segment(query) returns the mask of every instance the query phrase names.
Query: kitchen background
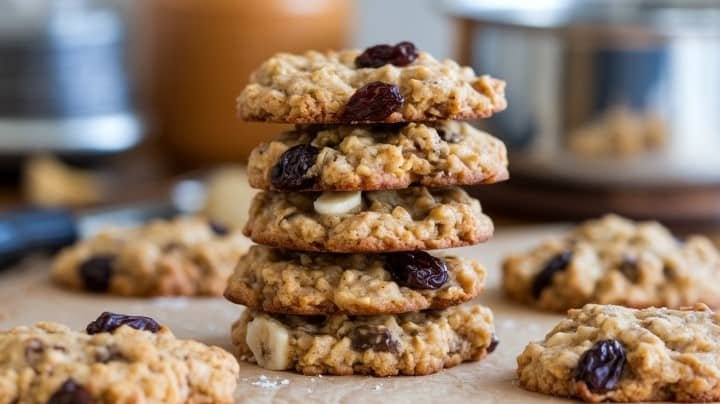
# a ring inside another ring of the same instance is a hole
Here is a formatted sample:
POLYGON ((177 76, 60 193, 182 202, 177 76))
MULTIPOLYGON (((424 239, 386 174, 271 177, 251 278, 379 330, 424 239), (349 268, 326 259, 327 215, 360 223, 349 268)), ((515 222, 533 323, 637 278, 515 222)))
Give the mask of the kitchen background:
POLYGON ((143 0, 0 0, 0 200, 4 220, 29 207, 69 209, 74 213, 169 199, 179 211, 203 210, 229 223, 242 223, 251 193, 244 184, 242 163, 257 142, 282 131, 284 126, 240 123, 234 115, 234 100, 254 67, 274 52, 366 46, 408 40, 439 58, 454 57, 476 69, 508 80, 509 109, 486 123, 487 129, 507 142, 511 155, 512 180, 491 189, 471 189, 500 223, 581 219, 612 211, 636 218, 659 219, 680 231, 714 232, 720 213, 720 159, 716 157, 720 144, 720 23, 720 1, 566 0, 445 0, 263 0, 143 0))

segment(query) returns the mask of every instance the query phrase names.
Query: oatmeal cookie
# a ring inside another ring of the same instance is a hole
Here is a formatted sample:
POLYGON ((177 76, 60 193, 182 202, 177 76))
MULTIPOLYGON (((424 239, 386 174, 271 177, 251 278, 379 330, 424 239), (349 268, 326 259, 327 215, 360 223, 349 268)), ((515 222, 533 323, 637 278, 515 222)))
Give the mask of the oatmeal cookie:
POLYGON ((311 51, 299 55, 280 52, 266 61, 251 75, 250 82, 241 93, 237 100, 238 113, 242 119, 272 122, 317 124, 400 122, 485 118, 505 109, 507 104, 504 92, 505 82, 486 75, 476 76, 471 67, 463 67, 450 60, 438 61, 426 52, 416 52, 416 58, 402 67, 389 63, 376 67, 360 67, 356 61, 362 52, 355 50, 322 53, 311 51), (369 88, 379 83, 392 88, 379 94, 376 88, 369 88), (357 105, 357 109, 366 114, 355 115, 347 113, 357 105))
POLYGON ((720 317, 701 303, 693 309, 674 310, 664 308, 632 309, 619 306, 589 304, 580 309, 569 310, 567 319, 561 321, 541 342, 531 342, 517 359, 520 384, 525 389, 554 395, 580 398, 587 401, 720 401, 720 317))
POLYGON ((411 123, 406 125, 306 127, 299 127, 255 148, 251 154, 248 165, 250 183, 253 187, 268 190, 284 190, 281 178, 283 169, 309 179, 310 189, 320 191, 347 191, 395 189, 402 189, 414 184, 432 187, 500 182, 508 178, 506 149, 503 142, 463 122, 444 121, 433 125, 426 123, 411 123), (317 150, 314 161, 302 173, 285 161, 293 152, 289 150, 299 145, 309 145, 317 150))
POLYGON ((491 311, 483 306, 458 306, 442 311, 428 311, 416 313, 362 317, 350 317, 343 315, 309 317, 267 314, 249 309, 244 312, 240 320, 233 325, 232 338, 241 359, 257 363, 264 368, 275 370, 291 369, 307 375, 330 374, 338 375, 367 374, 378 376, 405 375, 427 375, 458 364, 464 361, 479 360, 494 350, 498 342, 494 337, 493 318, 491 311))
POLYGON ((219 296, 223 293, 226 283, 240 255, 248 249, 250 242, 238 232, 232 232, 220 225, 195 217, 182 217, 171 221, 155 220, 143 226, 130 229, 109 229, 62 251, 54 261, 51 275, 54 281, 69 288, 129 296, 183 296, 202 295, 219 296))
POLYGON ((568 137, 568 149, 582 157, 597 158, 629 158, 660 151, 667 145, 669 134, 667 124, 661 117, 651 113, 641 113, 633 111, 627 108, 620 107, 609 110, 598 119, 571 132, 568 137))
POLYGON ((306 315, 342 313, 352 315, 392 314, 429 309, 441 309, 459 304, 477 296, 484 287, 485 270, 474 261, 451 256, 435 256, 422 252, 362 255, 305 253, 254 245, 246 256, 241 258, 235 272, 229 279, 225 297, 233 302, 267 312, 306 315))
MULTIPOLYGON (((38 323, 35 327, 18 327, 0 333, 0 402, 24 404, 39 403, 131 403, 232 403, 239 370, 238 363, 232 355, 217 347, 210 347, 195 341, 177 339, 167 328, 139 323, 143 318, 130 319, 121 315, 125 319, 105 318, 103 326, 119 321, 128 324, 106 332, 101 329, 88 329, 91 333, 74 331, 63 325, 49 322, 38 323)), ((102 318, 93 323, 96 328, 103 322, 102 318)), ((143 322, 153 321, 144 317, 143 322)))
POLYGON ((489 217, 483 214, 479 202, 457 187, 430 189, 422 187, 413 187, 404 190, 367 192, 325 193, 308 192, 286 193, 267 191, 257 194, 252 204, 245 234, 257 243, 277 247, 307 251, 349 253, 364 253, 446 248, 475 244, 489 239, 493 232, 493 225, 489 217))
POLYGON ((515 300, 544 309, 557 311, 580 307, 587 303, 612 304, 634 307, 666 306, 674 308, 702 303, 715 307, 720 306, 720 254, 711 241, 704 237, 696 236, 683 240, 676 239, 665 227, 656 222, 634 222, 612 214, 599 219, 585 222, 565 238, 548 240, 529 252, 508 257, 503 264, 503 288, 507 296, 515 300))

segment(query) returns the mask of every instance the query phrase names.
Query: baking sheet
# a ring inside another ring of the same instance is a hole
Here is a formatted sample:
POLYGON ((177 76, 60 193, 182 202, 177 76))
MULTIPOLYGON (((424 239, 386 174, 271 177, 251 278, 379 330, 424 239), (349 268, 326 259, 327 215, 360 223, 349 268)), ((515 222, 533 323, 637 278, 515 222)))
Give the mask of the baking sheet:
MULTIPOLYGON (((528 341, 541 338, 563 317, 522 307, 504 300, 499 290, 499 262, 505 254, 526 249, 538 243, 540 238, 563 232, 561 226, 496 229, 496 237, 486 244, 453 250, 453 254, 475 258, 484 264, 488 272, 487 288, 477 301, 492 308, 495 314, 496 330, 500 343, 496 351, 481 362, 467 363, 434 375, 419 377, 307 377, 288 372, 270 371, 242 362, 236 399, 238 403, 264 403, 387 402, 444 402, 510 403, 551 402, 552 398, 522 390, 515 384, 515 359, 528 341)), ((230 350, 229 331, 231 323, 240 315, 242 308, 218 298, 167 298, 145 299, 118 298, 68 292, 54 287, 47 279, 49 260, 34 259, 16 268, 0 274, 0 330, 19 325, 29 325, 46 320, 64 323, 81 330, 102 311, 148 315, 170 328, 181 338, 192 338, 230 350)))

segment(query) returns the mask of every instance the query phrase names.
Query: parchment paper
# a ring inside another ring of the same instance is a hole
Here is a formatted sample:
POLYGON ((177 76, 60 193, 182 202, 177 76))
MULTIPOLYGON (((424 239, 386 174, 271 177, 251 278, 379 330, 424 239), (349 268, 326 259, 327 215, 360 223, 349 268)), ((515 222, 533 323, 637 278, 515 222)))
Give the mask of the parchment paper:
MULTIPOLYGON (((481 362, 464 364, 431 376, 378 378, 370 377, 307 377, 288 372, 268 371, 247 363, 242 363, 236 402, 269 403, 315 403, 436 402, 449 403, 470 402, 489 403, 494 402, 511 403, 548 402, 554 399, 539 394, 529 393, 517 387, 515 379, 516 358, 528 341, 541 338, 563 317, 522 307, 504 300, 499 290, 499 262, 506 253, 523 250, 536 244, 541 237, 563 232, 561 227, 497 228, 495 238, 483 245, 453 250, 453 254, 471 257, 484 264, 488 272, 488 287, 478 300, 494 310, 500 344, 496 351, 481 362)), ((81 330, 101 312, 106 310, 129 314, 148 315, 172 329, 178 337, 195 339, 231 350, 229 339, 230 324, 241 314, 242 308, 220 299, 161 298, 149 300, 105 297, 64 291, 53 286, 47 279, 49 260, 36 259, 0 275, 0 330, 19 325, 29 325, 45 320, 60 322, 81 330)))

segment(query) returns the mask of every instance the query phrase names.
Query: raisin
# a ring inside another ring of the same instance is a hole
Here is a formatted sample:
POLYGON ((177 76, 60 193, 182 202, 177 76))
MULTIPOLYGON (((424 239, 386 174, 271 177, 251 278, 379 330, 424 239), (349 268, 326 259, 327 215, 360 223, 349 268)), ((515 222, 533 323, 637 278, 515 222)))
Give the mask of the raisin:
POLYGON ((398 352, 398 343, 393 337, 389 329, 383 326, 377 326, 361 325, 354 328, 349 335, 353 349, 360 351, 364 351, 368 349, 372 349, 379 352, 398 352))
POLYGON ((669 280, 671 280, 675 278, 675 271, 673 267, 673 266, 666 262, 666 263, 663 264, 663 276, 664 276, 669 280))
POLYGON ((299 144, 288 149, 280 156, 279 160, 270 172, 270 182, 273 187, 280 190, 293 191, 311 188, 315 181, 315 177, 306 177, 306 173, 316 162, 317 157, 319 153, 318 149, 308 144, 299 144))
POLYGON ((303 316, 303 320, 304 320, 310 324, 316 325, 320 325, 324 324, 327 319, 327 317, 323 315, 309 315, 307 316, 303 316))
POLYGON ((441 260, 423 251, 414 251, 412 252, 406 252, 387 254, 388 269, 393 279, 401 286, 406 286, 413 289, 436 289, 441 287, 448 279, 448 271, 445 263, 441 260))
POLYGON ((215 235, 221 236, 225 236, 229 234, 229 228, 225 225, 222 223, 215 221, 210 221, 208 224, 210 228, 215 235))
POLYGON ((142 316, 132 316, 119 314, 108 312, 103 312, 97 319, 86 326, 86 332, 89 334, 95 334, 105 332, 112 332, 116 329, 124 325, 140 330, 153 332, 154 333, 158 331, 161 326, 151 318, 142 316))
POLYGON ((114 270, 113 266, 115 261, 115 257, 111 255, 98 255, 89 258, 82 263, 79 268, 80 274, 86 289, 93 292, 104 292, 109 289, 114 270))
POLYGON ((544 267, 536 276, 533 282, 532 289, 532 293, 535 299, 538 299, 545 288, 552 284, 553 276, 558 272, 565 270, 569 264, 572 258, 572 252, 565 252, 556 255, 549 260, 544 267))
POLYGON ((48 400, 46 404, 92 404, 93 400, 90 394, 83 386, 79 384, 72 378, 68 378, 48 400))
POLYGON ((368 84, 360 88, 351 96, 342 113, 340 120, 346 123, 361 122, 369 122, 382 121, 393 113, 397 111, 403 106, 404 99, 398 86, 377 81, 368 84))
POLYGON ((590 391, 601 394, 613 389, 617 388, 625 363, 626 357, 624 348, 619 341, 611 339, 597 341, 589 350, 582 354, 574 373, 574 380, 586 382, 585 383, 590 391))
POLYGON ((637 259, 633 257, 625 256, 619 266, 620 272, 629 280, 633 283, 637 283, 639 279, 639 272, 637 259))
POLYGON ((390 64, 397 66, 405 66, 411 63, 417 59, 417 53, 415 45, 413 43, 405 41, 399 43, 394 46, 385 44, 373 46, 367 49, 355 59, 355 63, 358 68, 375 68, 390 64))
POLYGON ((496 335, 493 332, 491 339, 491 341, 488 347, 487 348, 487 353, 489 354, 495 351, 500 342, 496 335))

